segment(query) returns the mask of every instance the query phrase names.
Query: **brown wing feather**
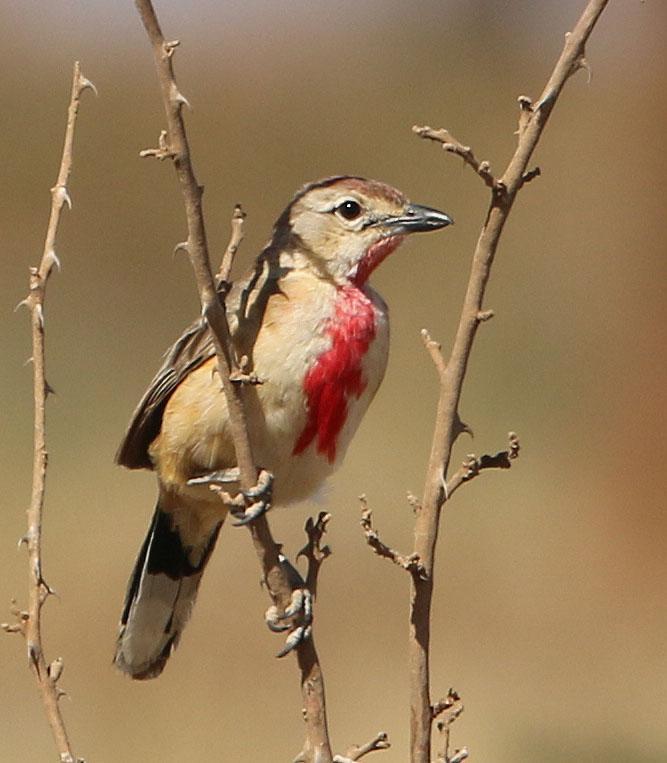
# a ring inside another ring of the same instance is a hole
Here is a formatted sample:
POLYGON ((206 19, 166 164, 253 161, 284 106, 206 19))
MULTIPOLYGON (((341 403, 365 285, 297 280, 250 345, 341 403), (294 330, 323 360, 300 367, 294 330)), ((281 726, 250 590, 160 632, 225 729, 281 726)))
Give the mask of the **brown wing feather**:
POLYGON ((135 409, 126 433, 116 455, 116 462, 131 469, 153 468, 148 452, 149 445, 160 432, 163 410, 172 393, 186 376, 213 355, 215 350, 207 327, 201 319, 189 327, 169 350, 163 364, 151 382, 146 392, 135 409))
MULTIPOLYGON (((126 433, 116 455, 116 462, 130 469, 153 468, 148 451, 150 444, 160 432, 163 412, 170 397, 179 384, 192 372, 216 353, 206 324, 200 319, 191 325, 168 351, 164 362, 149 386, 134 412, 126 433)), ((226 300, 228 318, 231 332, 240 354, 251 356, 253 345, 262 322, 268 299, 279 291, 278 282, 285 271, 280 266, 275 242, 259 256, 254 269, 248 277, 234 284, 226 300)))

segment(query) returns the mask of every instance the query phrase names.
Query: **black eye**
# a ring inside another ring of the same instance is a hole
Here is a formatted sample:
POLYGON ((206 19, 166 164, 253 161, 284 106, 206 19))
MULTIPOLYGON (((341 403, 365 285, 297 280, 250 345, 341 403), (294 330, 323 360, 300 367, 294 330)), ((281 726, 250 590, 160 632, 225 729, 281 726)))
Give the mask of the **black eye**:
POLYGON ((350 221, 356 219, 361 214, 362 210, 360 204, 354 200, 348 199, 339 204, 336 210, 343 218, 350 221))

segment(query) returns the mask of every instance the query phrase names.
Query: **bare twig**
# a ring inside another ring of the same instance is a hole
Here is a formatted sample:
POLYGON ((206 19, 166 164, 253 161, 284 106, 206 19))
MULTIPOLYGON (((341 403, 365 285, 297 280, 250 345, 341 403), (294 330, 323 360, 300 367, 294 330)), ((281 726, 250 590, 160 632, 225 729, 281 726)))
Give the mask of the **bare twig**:
POLYGON ((61 267, 55 251, 55 242, 63 206, 72 207, 68 184, 72 166, 74 133, 81 95, 88 88, 95 90, 94 85, 82 75, 79 63, 75 61, 64 143, 60 167, 56 183, 51 190, 51 208, 42 258, 39 267, 30 267, 29 294, 22 302, 31 312, 34 404, 34 447, 31 501, 27 511, 28 529, 22 540, 27 546, 29 565, 29 596, 28 609, 22 612, 13 602, 12 611, 17 621, 13 624, 1 624, 6 632, 19 632, 25 637, 30 667, 36 678, 47 717, 62 763, 73 763, 78 760, 74 755, 59 705, 59 698, 65 694, 57 685, 64 666, 60 657, 48 665, 43 650, 41 630, 41 610, 48 597, 54 592, 45 580, 42 570, 42 521, 48 456, 46 448, 46 399, 51 389, 45 377, 45 335, 44 306, 47 282, 54 267, 61 267))
POLYGON ((234 208, 232 216, 231 225, 232 230, 230 240, 224 253, 221 262, 219 270, 216 276, 216 283, 219 290, 221 289, 226 293, 230 285, 230 274, 234 260, 244 236, 243 226, 246 214, 242 209, 241 205, 237 204, 234 208))
POLYGON ((446 697, 440 700, 432 709, 432 718, 437 721, 437 728, 442 736, 442 751, 438 754, 437 763, 459 763, 468 758, 469 754, 467 748, 456 749, 450 756, 450 740, 451 726, 454 722, 462 713, 464 709, 461 699, 457 692, 450 688, 446 697))
MULTIPOLYGON (((258 475, 252 452, 244 408, 245 385, 236 381, 252 380, 251 371, 243 367, 235 356, 224 306, 211 271, 202 207, 203 188, 197 182, 192 165, 182 112, 183 106, 190 106, 177 87, 173 67, 173 55, 178 42, 165 40, 150 0, 136 0, 136 5, 152 46, 167 122, 167 130, 161 134, 159 148, 142 154, 173 160, 185 202, 188 238, 180 247, 187 251, 194 271, 202 307, 202 313, 209 326, 216 350, 218 369, 227 404, 231 431, 243 490, 249 490, 254 486, 258 475)), ((328 735, 323 677, 313 639, 301 641, 297 649, 297 657, 301 673, 301 685, 306 725, 305 760, 320 763, 331 763, 332 757, 328 735)), ((273 538, 266 517, 262 515, 248 525, 256 553, 262 567, 264 579, 274 604, 283 611, 289 607, 292 599, 292 588, 279 558, 280 547, 273 538)), ((222 276, 227 280, 235 250, 228 248, 230 255, 221 268, 222 276)))
POLYGON ((333 763, 352 763, 359 760, 366 755, 371 752, 387 749, 391 747, 388 737, 387 732, 379 732, 375 737, 365 744, 360 746, 355 745, 348 750, 345 755, 338 755, 334 756, 333 763))
POLYGON ((414 575, 420 576, 423 575, 423 569, 417 554, 403 555, 399 553, 381 541, 378 532, 373 528, 372 521, 372 511, 369 509, 366 497, 363 495, 359 497, 361 508, 362 517, 360 521, 367 543, 378 556, 388 559, 398 566, 414 575))
MULTIPOLYGON (((440 379, 440 389, 435 426, 421 510, 416 514, 414 551, 426 569, 424 578, 412 577, 410 641, 409 645, 411 674, 411 763, 429 763, 431 755, 432 710, 430 701, 429 650, 434 558, 442 507, 450 494, 446 478, 454 442, 462 430, 458 409, 462 386, 475 336, 480 323, 489 316, 483 309, 484 294, 500 237, 518 191, 537 172, 528 170, 528 165, 555 103, 568 78, 579 69, 588 66, 584 55, 585 45, 608 0, 589 0, 573 31, 567 35, 563 51, 536 106, 525 95, 519 99, 520 113, 517 147, 502 177, 493 179, 487 164, 477 161, 472 151, 446 132, 416 127, 417 134, 443 144, 444 148, 457 154, 470 164, 492 190, 490 204, 476 247, 462 313, 451 353, 446 363, 439 356, 439 350, 431 345, 428 336, 426 344, 436 365, 440 379)), ((464 750, 453 758, 461 761, 464 750)))
POLYGON ((478 457, 473 454, 468 454, 457 471, 446 482, 446 500, 450 499, 455 491, 463 484, 471 480, 484 470, 489 469, 510 469, 512 461, 518 457, 520 450, 520 445, 518 437, 515 432, 509 432, 509 448, 494 455, 483 455, 478 457))
POLYGON ((420 137, 440 143, 443 149, 461 157, 465 163, 472 167, 475 172, 481 177, 487 186, 496 192, 502 192, 504 188, 501 183, 495 179, 491 171, 490 165, 488 161, 479 161, 475 156, 471 148, 464 145, 453 136, 445 128, 435 129, 428 126, 415 126, 411 129, 420 137))
POLYGON ((305 582, 307 590, 316 598, 319 571, 323 562, 332 554, 329 545, 322 545, 322 540, 326 531, 328 523, 331 519, 331 515, 326 512, 320 512, 316 521, 309 517, 304 528, 308 539, 307 544, 297 553, 297 559, 301 557, 306 558, 308 566, 305 582))

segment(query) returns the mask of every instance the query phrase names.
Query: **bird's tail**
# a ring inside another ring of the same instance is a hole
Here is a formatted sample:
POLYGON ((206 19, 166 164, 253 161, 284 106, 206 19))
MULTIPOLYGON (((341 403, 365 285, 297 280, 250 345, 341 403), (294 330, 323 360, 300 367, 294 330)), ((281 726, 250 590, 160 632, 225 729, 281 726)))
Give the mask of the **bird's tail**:
POLYGON ((135 679, 156 678, 162 671, 171 653, 176 646, 193 607, 202 575, 218 536, 222 521, 219 515, 203 525, 198 522, 193 528, 192 517, 184 513, 163 510, 159 501, 146 538, 139 553, 129 584, 123 609, 114 661, 117 667, 135 679), (184 517, 188 520, 186 524, 178 521, 184 517))

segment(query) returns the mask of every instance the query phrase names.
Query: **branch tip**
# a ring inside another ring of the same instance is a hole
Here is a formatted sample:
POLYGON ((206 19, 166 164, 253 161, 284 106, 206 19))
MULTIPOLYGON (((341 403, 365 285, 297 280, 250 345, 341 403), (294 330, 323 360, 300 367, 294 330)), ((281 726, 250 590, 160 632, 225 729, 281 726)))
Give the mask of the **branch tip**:
POLYGON ((354 763, 369 753, 380 750, 389 749, 391 746, 386 732, 380 732, 371 740, 362 746, 354 745, 348 750, 344 756, 340 755, 335 755, 333 759, 333 763, 354 763))
POLYGON ((480 161, 475 157, 471 147, 460 142, 445 128, 434 129, 428 126, 415 126, 411 129, 420 137, 439 143, 444 150, 458 156, 475 171, 495 194, 502 194, 505 190, 505 186, 492 175, 490 163, 486 160, 480 161))
POLYGON ((241 204, 237 203, 234 207, 231 220, 231 234, 230 239, 222 258, 219 270, 216 276, 216 284, 218 289, 229 287, 231 272, 234 260, 244 236, 244 222, 247 215, 243 209, 241 204))

